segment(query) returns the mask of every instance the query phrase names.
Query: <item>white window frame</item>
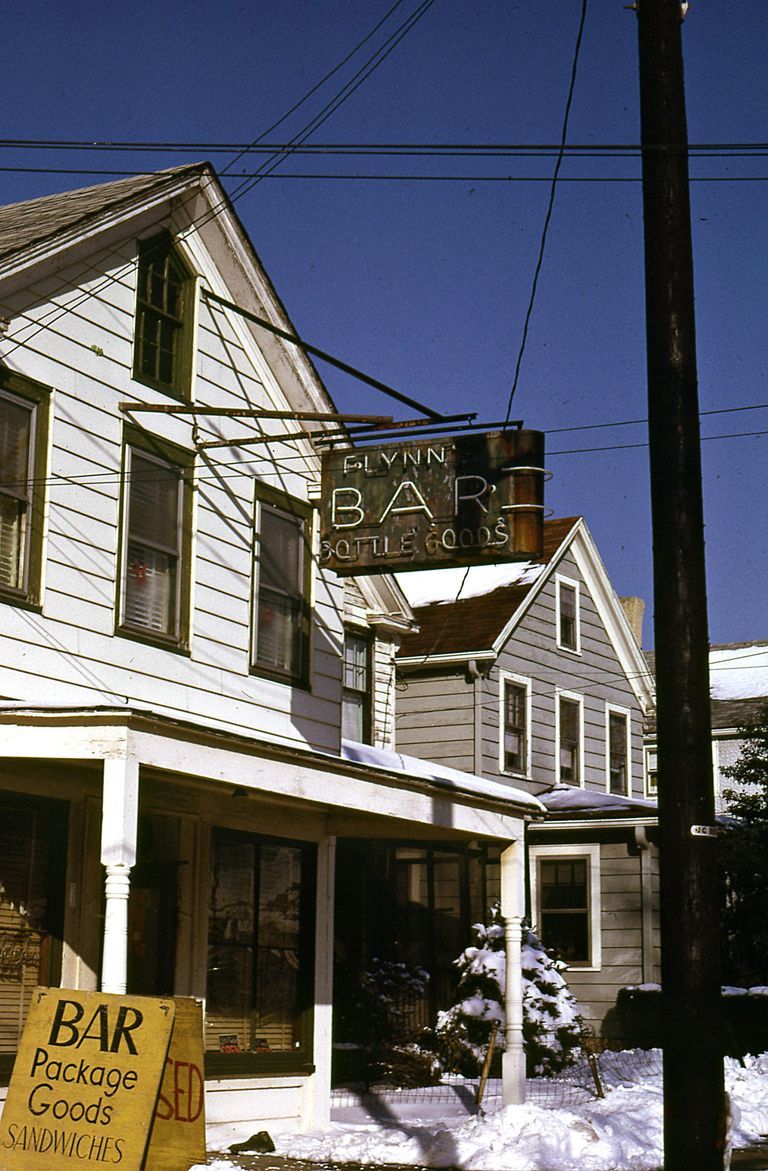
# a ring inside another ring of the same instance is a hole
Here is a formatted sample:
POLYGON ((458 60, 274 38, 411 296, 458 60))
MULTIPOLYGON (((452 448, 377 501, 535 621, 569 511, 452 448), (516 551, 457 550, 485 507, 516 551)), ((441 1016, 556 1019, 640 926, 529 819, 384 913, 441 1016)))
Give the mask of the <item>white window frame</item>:
POLYGON ((125 490, 123 509, 121 570, 119 601, 119 619, 118 628, 121 635, 143 639, 174 648, 185 649, 188 638, 187 626, 188 618, 185 590, 191 589, 187 577, 190 570, 189 561, 190 555, 184 540, 185 515, 187 506, 185 495, 185 475, 189 470, 166 455, 158 455, 129 439, 126 443, 124 460, 125 476, 124 480, 125 490), (127 613, 128 575, 130 571, 128 553, 131 540, 131 477, 134 454, 149 463, 156 464, 159 468, 171 469, 178 475, 177 500, 175 563, 175 579, 173 599, 174 630, 164 631, 129 621, 127 613))
POLYGON ((656 799, 658 795, 658 750, 656 744, 651 744, 644 747, 644 791, 647 798, 656 799), (656 774, 657 782, 654 786, 651 785, 650 776, 652 771, 656 774), (652 757, 655 767, 651 768, 651 759, 652 757))
POLYGON ((587 859, 589 864, 588 896, 589 947, 589 963, 568 964, 569 971, 602 971, 601 903, 600 846, 597 842, 571 845, 531 845, 529 850, 530 885, 532 918, 535 930, 541 934, 542 941, 546 947, 548 942, 541 929, 541 910, 539 898, 538 864, 540 859, 549 861, 558 860, 587 859))
POLYGON ((578 755, 578 768, 579 774, 577 787, 585 788, 584 761, 585 752, 584 743, 584 700, 582 695, 564 690, 557 690, 555 694, 555 776, 558 783, 573 784, 573 782, 561 779, 560 740, 560 704, 561 698, 575 703, 578 707, 579 738, 578 755))
POLYGON ((501 670, 499 676, 499 772, 505 775, 530 778, 531 774, 531 761, 532 741, 531 730, 532 696, 531 679, 501 670), (508 683, 521 687, 525 690, 525 758, 522 770, 514 770, 507 767, 505 759, 506 697, 506 689, 508 683))
POLYGON ((632 742, 631 735, 632 731, 631 714, 630 710, 619 705, 607 703, 605 715, 605 757, 606 761, 605 778, 606 793, 611 794, 610 779, 610 715, 617 715, 624 718, 626 727, 625 760, 625 767, 626 787, 624 792, 616 795, 631 796, 632 792, 632 780, 631 765, 632 753, 631 748, 632 742))
POLYGON ((311 509, 301 501, 259 483, 256 487, 254 510, 254 541, 252 553, 252 609, 250 643, 250 672, 292 687, 308 689, 311 676, 311 653, 314 576, 313 571, 314 527, 311 509), (262 512, 265 508, 294 522, 299 532, 301 559, 299 575, 301 580, 300 636, 301 642, 300 661, 296 669, 284 670, 259 658, 258 633, 260 589, 260 546, 262 530, 262 512))
POLYGON ((556 593, 556 612, 555 616, 556 632, 556 644, 558 648, 572 655, 581 655, 581 632, 580 625, 581 597, 581 585, 579 581, 557 573, 555 577, 556 593), (575 599, 575 646, 572 647, 562 642, 561 635, 561 599, 563 587, 573 590, 575 599))
POLYGON ((344 707, 346 696, 352 695, 361 697, 362 711, 363 736, 360 743, 374 744, 375 686, 376 679, 375 670, 375 633, 369 628, 355 625, 349 623, 344 626, 341 658, 342 674, 342 708, 341 712, 342 732, 342 739, 349 739, 344 724, 344 707), (348 638, 357 638, 366 645, 366 689, 350 688, 346 686, 346 647, 348 638))

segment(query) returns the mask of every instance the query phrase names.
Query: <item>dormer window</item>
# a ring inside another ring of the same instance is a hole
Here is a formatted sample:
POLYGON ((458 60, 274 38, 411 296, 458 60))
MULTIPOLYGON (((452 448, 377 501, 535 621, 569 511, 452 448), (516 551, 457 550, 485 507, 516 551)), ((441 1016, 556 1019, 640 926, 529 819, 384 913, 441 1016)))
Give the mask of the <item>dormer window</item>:
POLYGON ((191 292, 193 284, 191 276, 167 233, 140 244, 139 250, 134 356, 134 376, 141 381, 179 397, 188 397, 190 388, 190 349, 192 306, 191 292))

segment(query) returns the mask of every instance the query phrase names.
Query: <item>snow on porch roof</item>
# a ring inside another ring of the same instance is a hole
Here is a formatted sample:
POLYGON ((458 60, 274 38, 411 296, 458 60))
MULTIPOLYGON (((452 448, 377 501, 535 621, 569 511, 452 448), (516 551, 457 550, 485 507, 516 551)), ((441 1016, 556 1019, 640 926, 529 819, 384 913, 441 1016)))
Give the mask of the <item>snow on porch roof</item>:
POLYGON ((557 783, 538 797, 550 814, 587 816, 591 815, 600 816, 615 814, 630 816, 637 814, 641 816, 654 816, 658 813, 656 801, 643 798, 627 797, 602 791, 589 790, 563 783, 557 783))
POLYGON ((489 780, 427 760, 349 740, 342 740, 342 757, 347 760, 428 780, 457 793, 507 801, 516 806, 522 806, 528 813, 544 813, 545 809, 540 800, 524 790, 489 780))

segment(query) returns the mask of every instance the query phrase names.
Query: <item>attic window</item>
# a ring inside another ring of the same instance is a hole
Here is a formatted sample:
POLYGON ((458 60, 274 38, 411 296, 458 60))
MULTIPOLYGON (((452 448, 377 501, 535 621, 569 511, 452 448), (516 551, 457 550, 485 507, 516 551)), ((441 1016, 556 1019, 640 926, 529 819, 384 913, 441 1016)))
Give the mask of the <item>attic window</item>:
POLYGON ((556 618, 557 630, 557 644, 559 648, 578 653, 580 649, 580 613, 579 582, 558 576, 556 580, 557 584, 556 618))
POLYGON ((167 233, 139 245, 134 358, 134 376, 143 382, 181 397, 187 397, 190 389, 190 351, 192 304, 191 292, 193 284, 191 277, 167 233))

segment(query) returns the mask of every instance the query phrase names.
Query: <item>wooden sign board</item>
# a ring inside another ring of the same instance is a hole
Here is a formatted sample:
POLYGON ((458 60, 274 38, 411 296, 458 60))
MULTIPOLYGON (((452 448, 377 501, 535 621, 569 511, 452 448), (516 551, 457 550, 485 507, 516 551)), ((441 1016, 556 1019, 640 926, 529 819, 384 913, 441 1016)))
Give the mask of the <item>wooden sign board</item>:
POLYGON ((544 434, 522 429, 342 450, 322 454, 320 564, 342 575, 365 574, 480 564, 486 562, 536 560, 543 552, 544 434))
POLYGON ((84 1169, 118 1165, 121 1171, 141 1171, 165 1063, 175 1014, 174 1000, 38 988, 33 997, 0 1122, 0 1168, 4 1171, 72 1171, 73 1166, 84 1169))
POLYGON ((193 999, 174 997, 175 1017, 161 1086, 157 1101, 149 1147, 144 1166, 145 1171, 184 1171, 194 1163, 204 1163, 206 1158, 204 1094, 204 1068, 202 1003, 193 999))

